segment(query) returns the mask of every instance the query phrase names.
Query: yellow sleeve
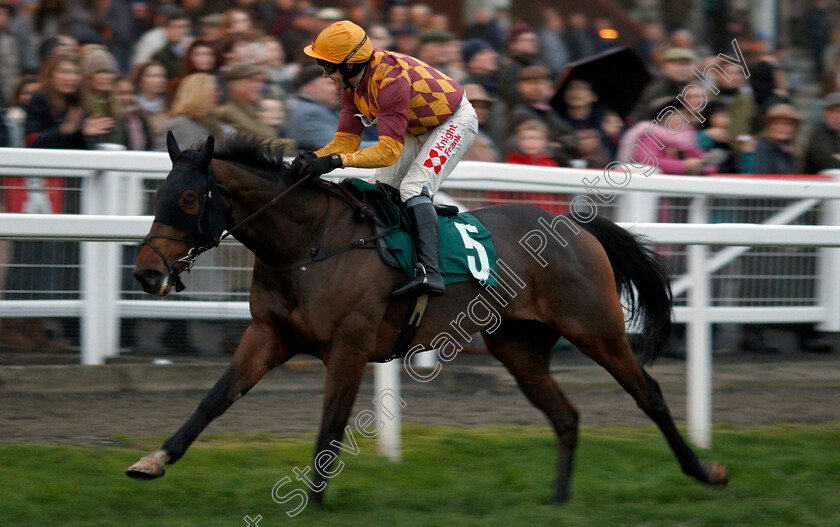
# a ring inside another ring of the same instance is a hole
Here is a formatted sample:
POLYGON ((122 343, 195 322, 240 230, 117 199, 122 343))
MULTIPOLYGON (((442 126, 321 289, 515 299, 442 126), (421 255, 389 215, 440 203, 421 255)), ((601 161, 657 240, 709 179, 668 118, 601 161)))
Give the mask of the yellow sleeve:
POLYGON ((402 153, 404 146, 402 143, 388 136, 380 136, 378 143, 370 147, 351 153, 345 153, 341 155, 342 159, 343 167, 374 168, 386 167, 395 163, 399 158, 402 153))
POLYGON ((342 132, 337 132, 333 139, 326 146, 314 152, 318 157, 322 157, 334 153, 344 154, 356 151, 361 143, 361 136, 342 132))

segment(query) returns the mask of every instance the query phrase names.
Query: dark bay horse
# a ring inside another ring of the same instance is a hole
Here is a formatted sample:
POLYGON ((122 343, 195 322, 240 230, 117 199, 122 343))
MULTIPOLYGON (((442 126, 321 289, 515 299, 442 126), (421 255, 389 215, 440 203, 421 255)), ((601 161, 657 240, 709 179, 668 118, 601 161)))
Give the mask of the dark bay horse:
MULTIPOLYGON (((358 221, 358 211, 330 189, 334 185, 318 180, 302 182, 273 204, 274 199, 297 182, 289 166, 268 145, 236 137, 215 152, 211 136, 200 149, 181 152, 171 135, 167 145, 174 167, 156 195, 156 217, 133 271, 146 293, 165 296, 178 281, 177 275, 191 264, 190 250, 218 239, 224 229, 234 229, 235 237, 256 255, 250 299, 251 321, 226 371, 182 427, 157 450, 128 468, 127 475, 144 480, 162 476, 166 465, 179 460, 203 429, 270 371, 300 352, 320 358, 326 367, 323 414, 315 453, 332 452, 334 462, 367 363, 386 360, 401 330, 410 300, 393 298, 390 293, 405 280, 404 274, 382 264, 375 251, 350 250, 316 263, 306 263, 314 247, 334 248, 371 235, 370 224, 358 221)), ((466 335, 481 331, 489 351, 509 370, 530 402, 544 412, 557 434, 559 453, 555 498, 559 503, 568 500, 574 453, 578 435, 578 414, 553 381, 548 369, 551 349, 561 335, 607 370, 660 428, 685 473, 708 485, 726 485, 729 475, 723 465, 702 463, 677 431, 656 381, 640 365, 655 358, 670 336, 672 306, 668 278, 652 252, 641 245, 633 235, 609 221, 597 217, 585 223, 554 216, 531 205, 503 205, 474 210, 473 214, 489 229, 500 261, 518 277, 522 287, 499 303, 500 320, 491 329, 461 315, 472 300, 489 291, 474 281, 449 284, 445 296, 432 298, 415 341, 432 350, 434 337, 451 330, 456 319, 466 335), (634 316, 642 317, 644 340, 638 361, 625 335, 625 319, 618 295, 623 292, 630 297, 634 316), (556 226, 558 217, 566 227, 562 243, 550 237, 537 258, 519 242, 544 222, 556 226)), ((317 471, 312 477, 313 487, 321 488, 326 476, 317 471)), ((323 490, 310 495, 317 504, 323 500, 323 490)))

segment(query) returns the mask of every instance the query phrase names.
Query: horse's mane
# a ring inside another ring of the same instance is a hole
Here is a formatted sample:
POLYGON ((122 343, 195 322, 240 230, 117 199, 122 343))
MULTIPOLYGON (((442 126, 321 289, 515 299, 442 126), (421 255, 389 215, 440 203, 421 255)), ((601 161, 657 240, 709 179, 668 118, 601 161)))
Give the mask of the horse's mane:
MULTIPOLYGON (((236 163, 267 172, 266 176, 270 179, 276 180, 279 176, 290 176, 290 165, 284 161, 284 155, 289 153, 284 152, 285 145, 281 144, 275 140, 260 137, 253 134, 238 132, 218 143, 214 151, 213 158, 236 163)), ((195 147, 200 150, 203 142, 195 147)))
MULTIPOLYGON (((261 177, 277 184, 282 177, 292 177, 291 164, 284 161, 285 146, 276 140, 265 138, 246 132, 238 132, 217 143, 214 149, 213 158, 243 165, 258 170, 257 174, 261 177)), ((337 184, 320 178, 312 178, 307 183, 335 193, 337 184)), ((204 143, 202 140, 193 147, 200 150, 204 143)))

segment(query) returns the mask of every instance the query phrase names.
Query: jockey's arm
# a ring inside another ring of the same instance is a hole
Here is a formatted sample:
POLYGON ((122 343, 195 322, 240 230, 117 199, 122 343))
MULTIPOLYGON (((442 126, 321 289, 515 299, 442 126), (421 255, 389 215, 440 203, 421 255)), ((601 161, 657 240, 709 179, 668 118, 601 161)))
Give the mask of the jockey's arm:
POLYGON ((338 131, 329 143, 319 150, 315 151, 315 154, 320 157, 334 153, 343 154, 356 151, 361 143, 362 137, 359 135, 338 131))
POLYGON ((378 118, 379 140, 377 144, 361 150, 356 150, 361 143, 361 130, 355 133, 362 122, 356 117, 354 112, 345 106, 344 93, 342 97, 342 114, 337 135, 327 146, 315 152, 319 157, 333 153, 341 153, 342 167, 377 168, 393 165, 399 158, 403 151, 405 136, 408 124, 408 94, 407 85, 401 82, 393 82, 383 87, 379 93, 380 113, 378 118), (345 120, 345 114, 352 118, 349 121, 345 120))

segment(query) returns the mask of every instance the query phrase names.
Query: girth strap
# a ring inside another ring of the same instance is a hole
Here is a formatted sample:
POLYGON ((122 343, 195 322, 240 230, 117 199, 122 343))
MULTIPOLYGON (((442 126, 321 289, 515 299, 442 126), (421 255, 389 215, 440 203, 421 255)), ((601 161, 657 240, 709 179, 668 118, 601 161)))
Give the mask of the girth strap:
POLYGON ((428 303, 429 295, 423 294, 415 298, 413 307, 407 314, 402 330, 385 362, 389 362, 404 355, 418 331, 428 303))

